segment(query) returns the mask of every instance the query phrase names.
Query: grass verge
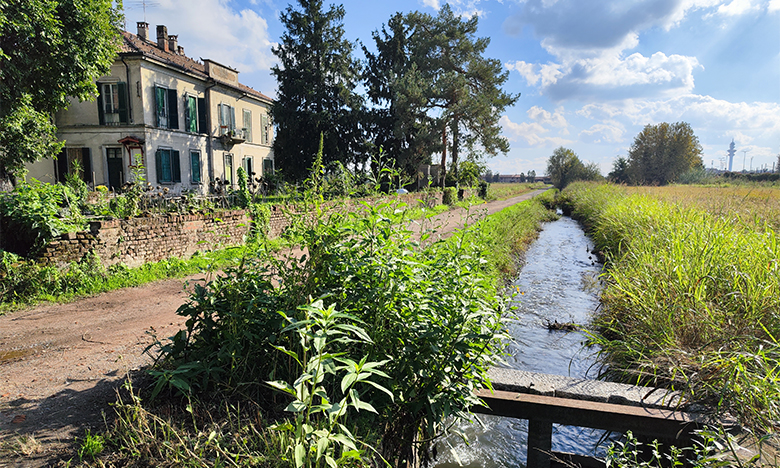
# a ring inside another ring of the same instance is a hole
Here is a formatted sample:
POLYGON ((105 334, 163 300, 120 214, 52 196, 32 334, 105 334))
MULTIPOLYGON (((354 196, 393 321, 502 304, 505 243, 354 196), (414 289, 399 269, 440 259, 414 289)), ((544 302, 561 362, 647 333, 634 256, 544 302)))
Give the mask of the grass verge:
POLYGON ((594 320, 595 331, 590 343, 600 345, 605 377, 613 379, 681 390, 692 400, 705 402, 712 408, 738 416, 741 422, 764 432, 775 432, 780 426, 780 260, 780 245, 775 231, 768 224, 756 230, 756 224, 735 222, 733 217, 665 201, 650 195, 628 194, 622 187, 578 183, 568 187, 561 195, 561 202, 585 223, 598 248, 606 257, 606 285, 602 294, 603 307, 594 320))

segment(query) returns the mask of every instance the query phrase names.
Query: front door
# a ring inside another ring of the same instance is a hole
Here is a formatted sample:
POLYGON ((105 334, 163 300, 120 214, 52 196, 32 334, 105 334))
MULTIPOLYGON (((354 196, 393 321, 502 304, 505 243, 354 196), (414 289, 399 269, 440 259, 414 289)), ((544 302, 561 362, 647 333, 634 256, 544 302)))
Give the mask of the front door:
POLYGON ((121 148, 107 148, 107 159, 108 177, 109 189, 116 191, 120 189, 124 182, 122 150, 121 148))

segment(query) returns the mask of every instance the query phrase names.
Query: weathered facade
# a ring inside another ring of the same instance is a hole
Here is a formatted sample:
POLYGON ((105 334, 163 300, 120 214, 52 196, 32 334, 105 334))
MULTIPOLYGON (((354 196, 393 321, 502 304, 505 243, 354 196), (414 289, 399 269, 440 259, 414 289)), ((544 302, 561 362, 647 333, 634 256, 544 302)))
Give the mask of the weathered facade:
POLYGON ((149 37, 149 24, 138 22, 138 35, 122 31, 120 51, 108 75, 96 80, 99 93, 97 101, 81 102, 73 100, 68 109, 55 115, 59 138, 66 142, 65 149, 56 159, 42 160, 28 166, 29 176, 45 182, 63 181, 66 174, 77 172, 88 183, 116 189, 133 180, 133 173, 142 170, 148 183, 169 189, 169 193, 176 194, 188 191, 205 194, 221 183, 236 186, 238 168, 243 167, 256 178, 273 171, 272 128, 270 117, 271 98, 238 82, 238 71, 211 60, 196 61, 186 56, 175 35, 168 35, 166 26, 158 25, 156 42, 149 37))

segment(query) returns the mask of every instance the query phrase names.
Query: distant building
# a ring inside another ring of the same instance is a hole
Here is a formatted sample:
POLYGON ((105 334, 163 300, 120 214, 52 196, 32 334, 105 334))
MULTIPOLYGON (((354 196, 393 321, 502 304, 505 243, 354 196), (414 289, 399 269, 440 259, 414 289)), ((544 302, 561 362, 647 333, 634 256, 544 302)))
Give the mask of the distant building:
POLYGON ((210 60, 196 61, 186 56, 175 35, 168 35, 166 26, 157 25, 157 42, 150 41, 148 23, 138 22, 136 34, 122 31, 120 49, 109 74, 96 81, 99 94, 96 102, 79 102, 73 98, 68 109, 55 115, 59 138, 67 143, 56 160, 47 159, 28 165, 29 176, 45 182, 59 182, 78 165, 81 169, 80 176, 88 183, 116 189, 132 179, 133 164, 138 159, 143 162, 147 182, 169 188, 174 195, 184 190, 205 194, 217 179, 233 187, 237 182, 237 169, 242 166, 256 177, 274 172, 272 127, 270 118, 271 98, 239 82, 237 70, 210 60))
POLYGON ((732 142, 730 144, 728 152, 729 160, 728 167, 728 171, 731 172, 732 171, 733 159, 736 153, 735 144, 734 140, 732 138, 732 142))

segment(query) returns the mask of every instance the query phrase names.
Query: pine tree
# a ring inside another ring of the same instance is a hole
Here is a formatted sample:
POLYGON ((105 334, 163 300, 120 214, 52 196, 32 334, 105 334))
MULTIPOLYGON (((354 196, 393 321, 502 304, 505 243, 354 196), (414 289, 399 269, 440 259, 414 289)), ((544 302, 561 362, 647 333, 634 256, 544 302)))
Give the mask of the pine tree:
POLYGON ((271 112, 277 129, 274 142, 275 159, 289 180, 301 180, 307 177, 318 148, 321 133, 323 136, 323 162, 325 166, 334 161, 339 161, 344 165, 361 163, 365 153, 362 123, 363 117, 362 100, 354 91, 360 76, 359 63, 352 58, 353 44, 344 39, 343 19, 345 12, 343 6, 332 6, 324 12, 322 0, 298 0, 299 10, 289 6, 280 18, 286 29, 279 45, 271 50, 280 59, 280 65, 272 67, 272 71, 278 82, 278 96, 271 112))

